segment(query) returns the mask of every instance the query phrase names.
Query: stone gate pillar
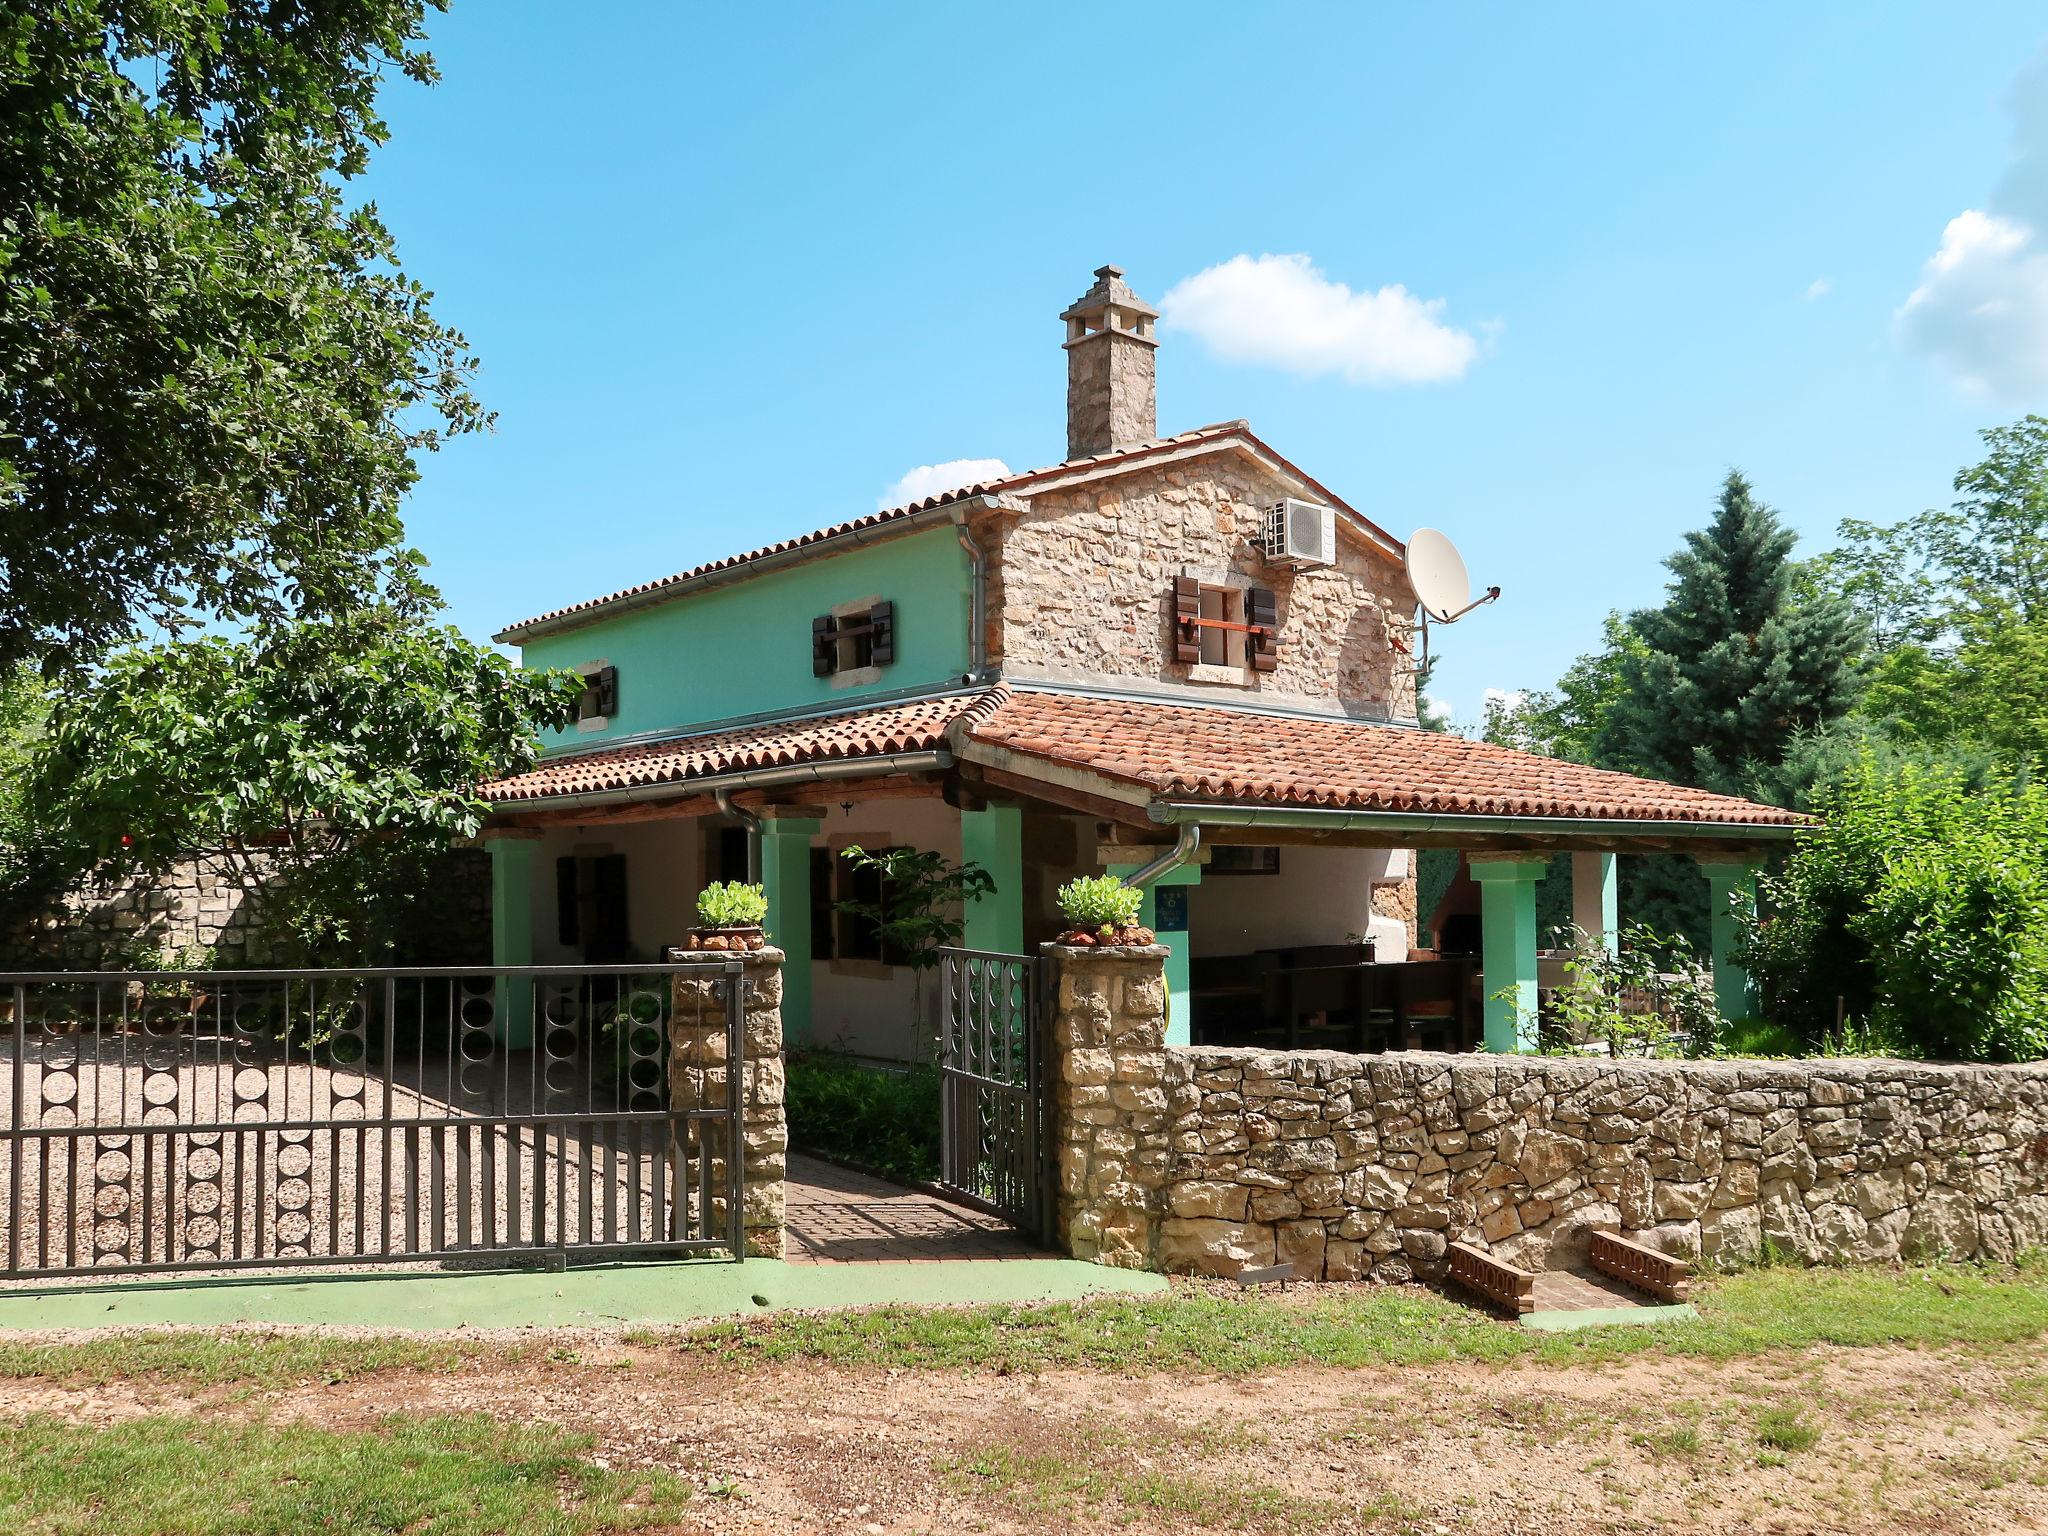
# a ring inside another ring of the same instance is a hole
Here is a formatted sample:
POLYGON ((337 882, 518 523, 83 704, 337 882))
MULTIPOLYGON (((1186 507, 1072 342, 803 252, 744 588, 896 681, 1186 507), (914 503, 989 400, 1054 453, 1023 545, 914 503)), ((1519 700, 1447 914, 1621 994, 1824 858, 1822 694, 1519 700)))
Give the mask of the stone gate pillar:
POLYGON ((1170 1102, 1166 1045, 1165 946, 1080 948, 1046 945, 1057 967, 1057 987, 1047 1067, 1051 1097, 1049 1123, 1058 1180, 1057 1239, 1072 1256, 1126 1269, 1155 1267, 1175 1105, 1170 1102))
MULTIPOLYGON (((783 951, 772 947, 745 953, 742 986, 744 1192, 743 1203, 747 1254, 757 1257, 780 1257, 784 1250, 784 1187, 787 1145, 782 1018, 783 951)), ((707 955, 701 960, 702 975, 686 971, 674 976, 670 1017, 671 1104, 675 1109, 723 1108, 728 1104, 726 994, 731 978, 719 963, 728 957, 707 955)), ((713 1185, 712 1216, 713 1234, 722 1234, 729 1216, 723 1151, 703 1161, 713 1185)))

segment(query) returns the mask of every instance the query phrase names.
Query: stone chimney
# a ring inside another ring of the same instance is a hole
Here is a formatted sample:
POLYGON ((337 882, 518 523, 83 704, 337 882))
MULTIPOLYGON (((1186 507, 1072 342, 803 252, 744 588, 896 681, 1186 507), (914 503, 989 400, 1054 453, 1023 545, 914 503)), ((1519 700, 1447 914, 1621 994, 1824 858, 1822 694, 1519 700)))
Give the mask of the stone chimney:
POLYGON ((1094 285, 1060 316, 1068 328, 1064 347, 1068 354, 1067 429, 1069 459, 1112 452, 1149 441, 1157 436, 1155 386, 1156 323, 1158 312, 1140 300, 1122 280, 1122 270, 1110 264, 1096 269, 1094 285))

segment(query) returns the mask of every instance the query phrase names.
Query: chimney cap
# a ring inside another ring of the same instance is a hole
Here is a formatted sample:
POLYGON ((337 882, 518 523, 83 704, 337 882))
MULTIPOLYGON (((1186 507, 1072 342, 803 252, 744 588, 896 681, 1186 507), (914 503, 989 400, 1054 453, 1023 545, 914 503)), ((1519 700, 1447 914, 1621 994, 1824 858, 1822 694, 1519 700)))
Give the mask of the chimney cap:
POLYGON ((1062 314, 1061 320, 1094 317, 1112 305, 1127 314, 1156 318, 1159 312, 1141 299, 1123 280, 1123 269, 1113 264, 1106 264, 1094 270, 1095 283, 1062 314))

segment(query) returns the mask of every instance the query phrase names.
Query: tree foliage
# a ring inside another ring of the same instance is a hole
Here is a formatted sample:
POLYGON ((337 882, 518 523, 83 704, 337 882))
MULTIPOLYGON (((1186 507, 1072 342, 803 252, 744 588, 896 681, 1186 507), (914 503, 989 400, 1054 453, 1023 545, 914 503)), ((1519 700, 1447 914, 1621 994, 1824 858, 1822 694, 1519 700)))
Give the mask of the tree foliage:
POLYGON ((0 20, 0 670, 28 658, 50 667, 87 660, 149 623, 175 630, 210 616, 274 620, 291 608, 338 613, 404 563, 399 499, 416 478, 416 454, 484 423, 463 338, 433 318, 427 291, 405 274, 374 206, 352 204, 347 185, 387 135, 374 101, 386 74, 431 82, 434 65, 418 47, 428 0, 61 0, 8 7, 0 20))
POLYGON ((478 788, 489 779, 530 766, 537 752, 535 725, 565 722, 582 683, 572 674, 523 671, 414 608, 385 605, 338 616, 260 624, 246 640, 209 636, 117 651, 94 680, 58 702, 30 781, 29 807, 40 825, 61 829, 112 873, 158 873, 196 857, 223 866, 287 959, 359 962, 389 950, 421 892, 408 887, 451 842, 477 833, 487 810, 478 788))
POLYGON ((1597 763, 1727 793, 1743 793, 1760 767, 1778 764, 1801 733, 1824 729, 1846 714, 1855 701, 1860 680, 1861 628, 1843 600, 1828 593, 1801 600, 1791 551, 1796 540, 1739 473, 1730 471, 1709 527, 1687 535, 1684 548, 1666 562, 1674 577, 1665 604, 1633 614, 1628 624, 1642 649, 1620 656, 1619 689, 1592 740, 1597 763))
POLYGON ((1907 765, 1891 771, 1867 760, 1852 767, 1822 799, 1823 830, 1803 841, 1781 872, 1762 881, 1763 915, 1749 938, 1748 956, 1771 1018, 1813 1044, 1845 1021, 1909 1043, 1920 1055, 1973 1060, 2029 1060, 2048 1054, 2048 787, 2003 782, 1975 789, 1958 772, 1907 765))

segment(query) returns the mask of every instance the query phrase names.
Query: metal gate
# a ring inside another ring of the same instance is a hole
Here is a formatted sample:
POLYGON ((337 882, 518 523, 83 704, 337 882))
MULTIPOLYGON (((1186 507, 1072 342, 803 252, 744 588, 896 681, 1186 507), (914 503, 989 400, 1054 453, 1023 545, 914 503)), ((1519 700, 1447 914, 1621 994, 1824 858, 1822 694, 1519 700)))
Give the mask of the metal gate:
POLYGON ((7 1277, 518 1257, 551 1261, 634 1252, 742 1251, 741 1073, 729 1074, 719 1106, 671 1104, 669 1022, 679 976, 708 981, 723 1006, 728 1062, 741 1059, 743 966, 721 959, 665 966, 0 974, 8 1075, 0 1184, 7 1277))
POLYGON ((1051 1153, 1047 1131, 1040 959, 949 947, 940 951, 942 987, 941 1073, 941 1185, 957 1198, 1004 1218, 1039 1243, 1049 1241, 1053 1227, 1051 1153))

